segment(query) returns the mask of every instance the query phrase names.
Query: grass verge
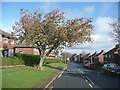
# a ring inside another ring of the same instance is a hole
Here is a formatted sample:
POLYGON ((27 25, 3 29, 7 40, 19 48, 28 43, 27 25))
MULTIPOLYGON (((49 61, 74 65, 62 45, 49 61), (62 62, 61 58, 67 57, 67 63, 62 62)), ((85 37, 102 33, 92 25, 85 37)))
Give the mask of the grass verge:
POLYGON ((52 64, 48 64, 48 66, 43 66, 43 70, 39 70, 35 67, 25 66, 27 67, 22 67, 10 68, 2 69, 2 88, 30 88, 34 87, 39 84, 40 86, 47 82, 47 78, 51 77, 54 74, 60 71, 59 70, 58 68, 64 67, 67 65, 63 63, 50 63, 52 64))

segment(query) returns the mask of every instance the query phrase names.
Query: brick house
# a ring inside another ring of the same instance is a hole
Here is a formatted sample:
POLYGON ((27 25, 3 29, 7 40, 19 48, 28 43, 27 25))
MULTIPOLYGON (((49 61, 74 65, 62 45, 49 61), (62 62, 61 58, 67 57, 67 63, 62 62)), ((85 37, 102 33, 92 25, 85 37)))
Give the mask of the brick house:
MULTIPOLYGON (((33 47, 29 47, 26 45, 24 44, 26 43, 22 43, 18 45, 18 43, 17 45, 15 40, 10 33, 8 33, 0 29, 0 51, 5 50, 9 51, 8 52, 8 55, 11 56, 10 54, 14 55, 12 54, 17 53, 31 54, 38 55, 39 54, 38 50, 33 47)), ((55 58, 57 55, 53 52, 51 52, 49 56, 49 58, 55 58)))
POLYGON ((91 54, 89 53, 85 55, 84 54, 83 60, 90 60, 90 58, 91 54))
MULTIPOLYGON (((17 53, 30 54, 39 55, 39 52, 36 48, 32 47, 25 46, 21 47, 20 46, 18 47, 14 47, 14 54, 17 53)), ((53 52, 51 52, 47 58, 56 58, 58 56, 53 52)))
POLYGON ((13 48, 15 45, 15 41, 11 34, 0 29, 0 51, 5 50, 5 49, 12 53, 13 52, 13 48))
POLYGON ((120 59, 119 52, 118 52, 120 49, 120 45, 116 45, 115 47, 111 49, 107 52, 103 55, 105 55, 104 60, 105 58, 105 61, 109 63, 109 62, 113 62, 119 64, 120 64, 120 59))
POLYGON ((102 64, 103 62, 104 64, 104 57, 105 51, 104 50, 100 50, 102 51, 96 55, 96 57, 97 55, 96 60, 102 64))
POLYGON ((76 61, 77 59, 76 55, 77 57, 77 54, 72 54, 72 56, 70 58, 71 61, 76 61))
POLYGON ((97 57, 98 59, 97 54, 97 52, 93 53, 90 57, 91 60, 92 58, 92 62, 97 62, 97 57))

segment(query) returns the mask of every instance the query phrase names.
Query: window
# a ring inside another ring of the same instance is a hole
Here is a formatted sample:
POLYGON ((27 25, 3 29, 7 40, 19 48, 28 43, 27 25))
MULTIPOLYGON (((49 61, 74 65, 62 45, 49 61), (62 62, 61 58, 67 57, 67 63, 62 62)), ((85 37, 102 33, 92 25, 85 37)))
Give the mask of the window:
POLYGON ((4 38, 4 42, 7 43, 8 43, 8 39, 6 38, 4 38))
POLYGON ((114 55, 112 55, 112 58, 114 58, 114 55))
POLYGON ((111 58, 111 55, 109 55, 109 58, 111 58))
POLYGON ((107 58, 107 55, 104 56, 107 58))

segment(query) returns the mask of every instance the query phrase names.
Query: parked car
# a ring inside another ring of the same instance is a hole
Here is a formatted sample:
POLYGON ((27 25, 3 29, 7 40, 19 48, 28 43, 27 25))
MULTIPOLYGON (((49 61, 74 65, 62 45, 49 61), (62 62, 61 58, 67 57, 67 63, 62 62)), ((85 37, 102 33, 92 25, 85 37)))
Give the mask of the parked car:
POLYGON ((87 68, 88 67, 88 63, 90 63, 90 61, 86 60, 84 61, 83 62, 83 66, 87 68))
POLYGON ((84 61, 83 66, 84 64, 84 67, 88 68, 93 69, 97 68, 96 64, 94 63, 89 62, 91 61, 84 61))
POLYGON ((116 75, 120 75, 120 68, 117 64, 113 63, 107 63, 109 64, 105 64, 102 66, 102 70, 103 69, 105 74, 116 75))

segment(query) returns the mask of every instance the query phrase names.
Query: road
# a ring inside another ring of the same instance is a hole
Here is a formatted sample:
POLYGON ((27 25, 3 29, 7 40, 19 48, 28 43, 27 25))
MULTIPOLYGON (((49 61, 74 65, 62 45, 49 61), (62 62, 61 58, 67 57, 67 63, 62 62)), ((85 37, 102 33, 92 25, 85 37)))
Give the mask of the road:
POLYGON ((52 89, 57 88, 120 88, 119 84, 120 82, 120 77, 113 77, 104 75, 102 71, 92 70, 91 70, 84 68, 82 64, 72 63, 74 62, 69 62, 68 65, 67 69, 53 81, 53 83, 48 87, 50 88, 54 88, 52 89))

